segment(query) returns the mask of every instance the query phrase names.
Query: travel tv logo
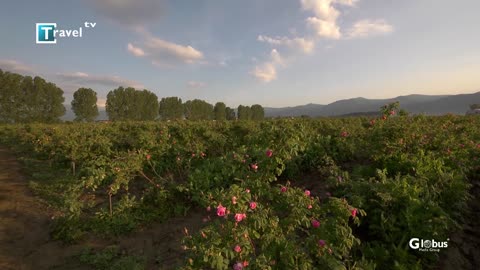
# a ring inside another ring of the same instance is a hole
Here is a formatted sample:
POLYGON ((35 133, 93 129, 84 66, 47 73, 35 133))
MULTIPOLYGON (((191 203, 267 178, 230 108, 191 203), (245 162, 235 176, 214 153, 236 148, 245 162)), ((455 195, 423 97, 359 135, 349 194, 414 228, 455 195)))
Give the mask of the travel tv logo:
POLYGON ((433 239, 431 240, 427 239, 427 240, 416 238, 411 238, 409 242, 409 247, 412 249, 421 251, 426 252, 439 252, 441 248, 447 248, 449 239, 447 239, 447 241, 440 242, 433 239))
POLYGON ((96 24, 95 22, 84 22, 84 24, 77 29, 57 29, 57 23, 36 23, 36 44, 56 44, 58 38, 79 38, 83 37, 83 27, 87 29, 95 28, 96 24))

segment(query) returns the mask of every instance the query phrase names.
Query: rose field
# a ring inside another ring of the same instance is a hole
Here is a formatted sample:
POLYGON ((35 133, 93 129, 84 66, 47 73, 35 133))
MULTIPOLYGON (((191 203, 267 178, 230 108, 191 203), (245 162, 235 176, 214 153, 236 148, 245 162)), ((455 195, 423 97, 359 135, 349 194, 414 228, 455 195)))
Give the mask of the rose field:
POLYGON ((88 269, 407 269, 473 269, 478 266, 479 235, 478 192, 480 176, 480 118, 473 116, 388 116, 381 118, 366 118, 282 119, 259 121, 196 121, 83 123, 0 125, 0 143, 10 149, 21 163, 28 180, 28 187, 51 213, 49 236, 66 247, 79 244, 84 247, 72 260, 88 269), (173 259, 148 255, 156 253, 105 245, 88 245, 93 241, 105 243, 124 238, 159 224, 166 228, 178 217, 199 216, 179 230, 180 240, 171 244, 179 247, 173 259), (410 248, 410 238, 447 242, 448 246, 429 251, 410 248))

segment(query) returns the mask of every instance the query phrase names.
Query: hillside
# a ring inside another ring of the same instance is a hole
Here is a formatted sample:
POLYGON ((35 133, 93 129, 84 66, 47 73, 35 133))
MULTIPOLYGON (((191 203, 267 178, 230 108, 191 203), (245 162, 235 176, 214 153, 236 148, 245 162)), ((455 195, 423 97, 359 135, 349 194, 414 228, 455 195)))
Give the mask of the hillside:
POLYGON ((280 108, 265 108, 266 117, 289 116, 297 116, 306 115, 314 117, 319 116, 335 116, 355 114, 363 112, 372 112, 379 111, 380 107, 388 103, 399 101, 401 107, 412 113, 424 113, 430 115, 437 115, 450 113, 457 114, 465 114, 468 109, 470 104, 475 103, 480 103, 480 92, 470 94, 448 95, 415 95, 400 96, 388 99, 377 99, 355 98, 336 101, 327 105, 315 104, 309 104, 300 106, 280 108))

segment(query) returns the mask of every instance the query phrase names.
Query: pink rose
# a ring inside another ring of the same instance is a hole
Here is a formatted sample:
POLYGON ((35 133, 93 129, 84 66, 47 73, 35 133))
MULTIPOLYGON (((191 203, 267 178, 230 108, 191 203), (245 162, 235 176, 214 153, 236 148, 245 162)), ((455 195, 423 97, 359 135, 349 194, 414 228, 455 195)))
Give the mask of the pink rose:
POLYGON ((237 215, 236 213, 234 217, 237 223, 238 222, 239 222, 246 218, 246 214, 242 213, 237 213, 237 215))
POLYGON ((314 219, 314 220, 311 221, 311 223, 314 228, 318 228, 320 226, 320 222, 319 221, 314 219))
POLYGON ((249 207, 250 205, 250 209, 254 210, 255 208, 256 210, 257 204, 256 202, 250 202, 249 207))
POLYGON ((320 240, 319 239, 318 244, 320 247, 324 247, 326 244, 325 240, 320 240))
POLYGON ((312 209, 313 206, 312 205, 308 205, 307 207, 308 209, 312 209))
POLYGON ((355 218, 357 213, 357 209, 355 207, 352 211, 351 209, 351 213, 352 217, 354 217, 355 218))
POLYGON ((251 164, 250 166, 252 170, 257 171, 258 169, 258 165, 254 163, 255 164, 251 164))
POLYGON ((306 196, 310 196, 311 192, 309 190, 305 190, 305 192, 304 192, 306 196))
POLYGON ((245 189, 246 193, 250 193, 250 189, 246 189, 246 191, 245 189))
POLYGON ((225 207, 220 204, 217 208, 217 215, 220 216, 225 216, 226 211, 226 207, 225 207))
POLYGON ((232 204, 235 204, 233 205, 237 204, 237 200, 236 202, 237 198, 238 197, 234 196, 232 198, 232 204))
POLYGON ((234 263, 233 268, 235 270, 242 270, 243 268, 243 264, 241 262, 239 262, 235 264, 234 263))
POLYGON ((272 158, 273 152, 273 151, 269 149, 269 150, 266 151, 266 156, 270 158, 271 156, 272 158))
POLYGON ((209 212, 211 211, 211 207, 209 206, 205 209, 209 212))
POLYGON ((240 253, 242 250, 240 246, 238 245, 237 244, 234 248, 234 251, 238 253, 240 253))
POLYGON ((281 188, 281 192, 283 192, 283 193, 287 191, 287 187, 283 186, 281 188))

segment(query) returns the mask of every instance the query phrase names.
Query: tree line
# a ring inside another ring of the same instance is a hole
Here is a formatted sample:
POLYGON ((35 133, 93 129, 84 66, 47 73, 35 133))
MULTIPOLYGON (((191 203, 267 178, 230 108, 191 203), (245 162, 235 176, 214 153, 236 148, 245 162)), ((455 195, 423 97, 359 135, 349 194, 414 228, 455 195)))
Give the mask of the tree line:
POLYGON ((15 73, 3 72, 0 68, 0 122, 8 123, 42 122, 49 123, 59 121, 59 117, 65 114, 63 91, 54 84, 46 81, 42 78, 38 76, 33 77, 29 76, 23 76, 15 73))
MULTIPOLYGON (((107 114, 110 120, 153 120, 157 119, 164 120, 175 120, 179 119, 196 120, 216 120, 220 121, 227 120, 260 120, 264 119, 264 110, 261 105, 257 104, 250 107, 241 105, 237 108, 237 114, 234 109, 226 106, 224 102, 218 102, 214 105, 199 99, 195 99, 184 102, 178 97, 165 97, 158 100, 157 96, 153 93, 147 90, 139 91, 130 87, 126 88, 120 87, 109 92, 107 96, 106 107, 107 114)), ((91 95, 94 95, 93 89, 91 95)))
MULTIPOLYGON (((131 87, 119 87, 107 93, 106 110, 109 120, 114 121, 121 121, 130 120, 137 121, 186 119, 191 120, 260 120, 264 119, 264 108, 258 104, 251 106, 238 106, 237 110, 226 106, 224 102, 218 102, 214 105, 199 99, 190 100, 183 102, 179 97, 165 97, 159 100, 155 93, 147 90, 137 90, 131 87)), ((60 117, 64 115, 66 111, 63 102, 65 101, 62 89, 38 76, 32 77, 9 72, 5 72, 0 69, 0 123, 17 123, 40 122, 46 123, 61 122, 60 117)), ((75 117, 75 121, 81 121, 90 122, 95 120, 99 114, 97 103, 97 93, 91 88, 79 88, 74 94, 71 104, 75 117)))

